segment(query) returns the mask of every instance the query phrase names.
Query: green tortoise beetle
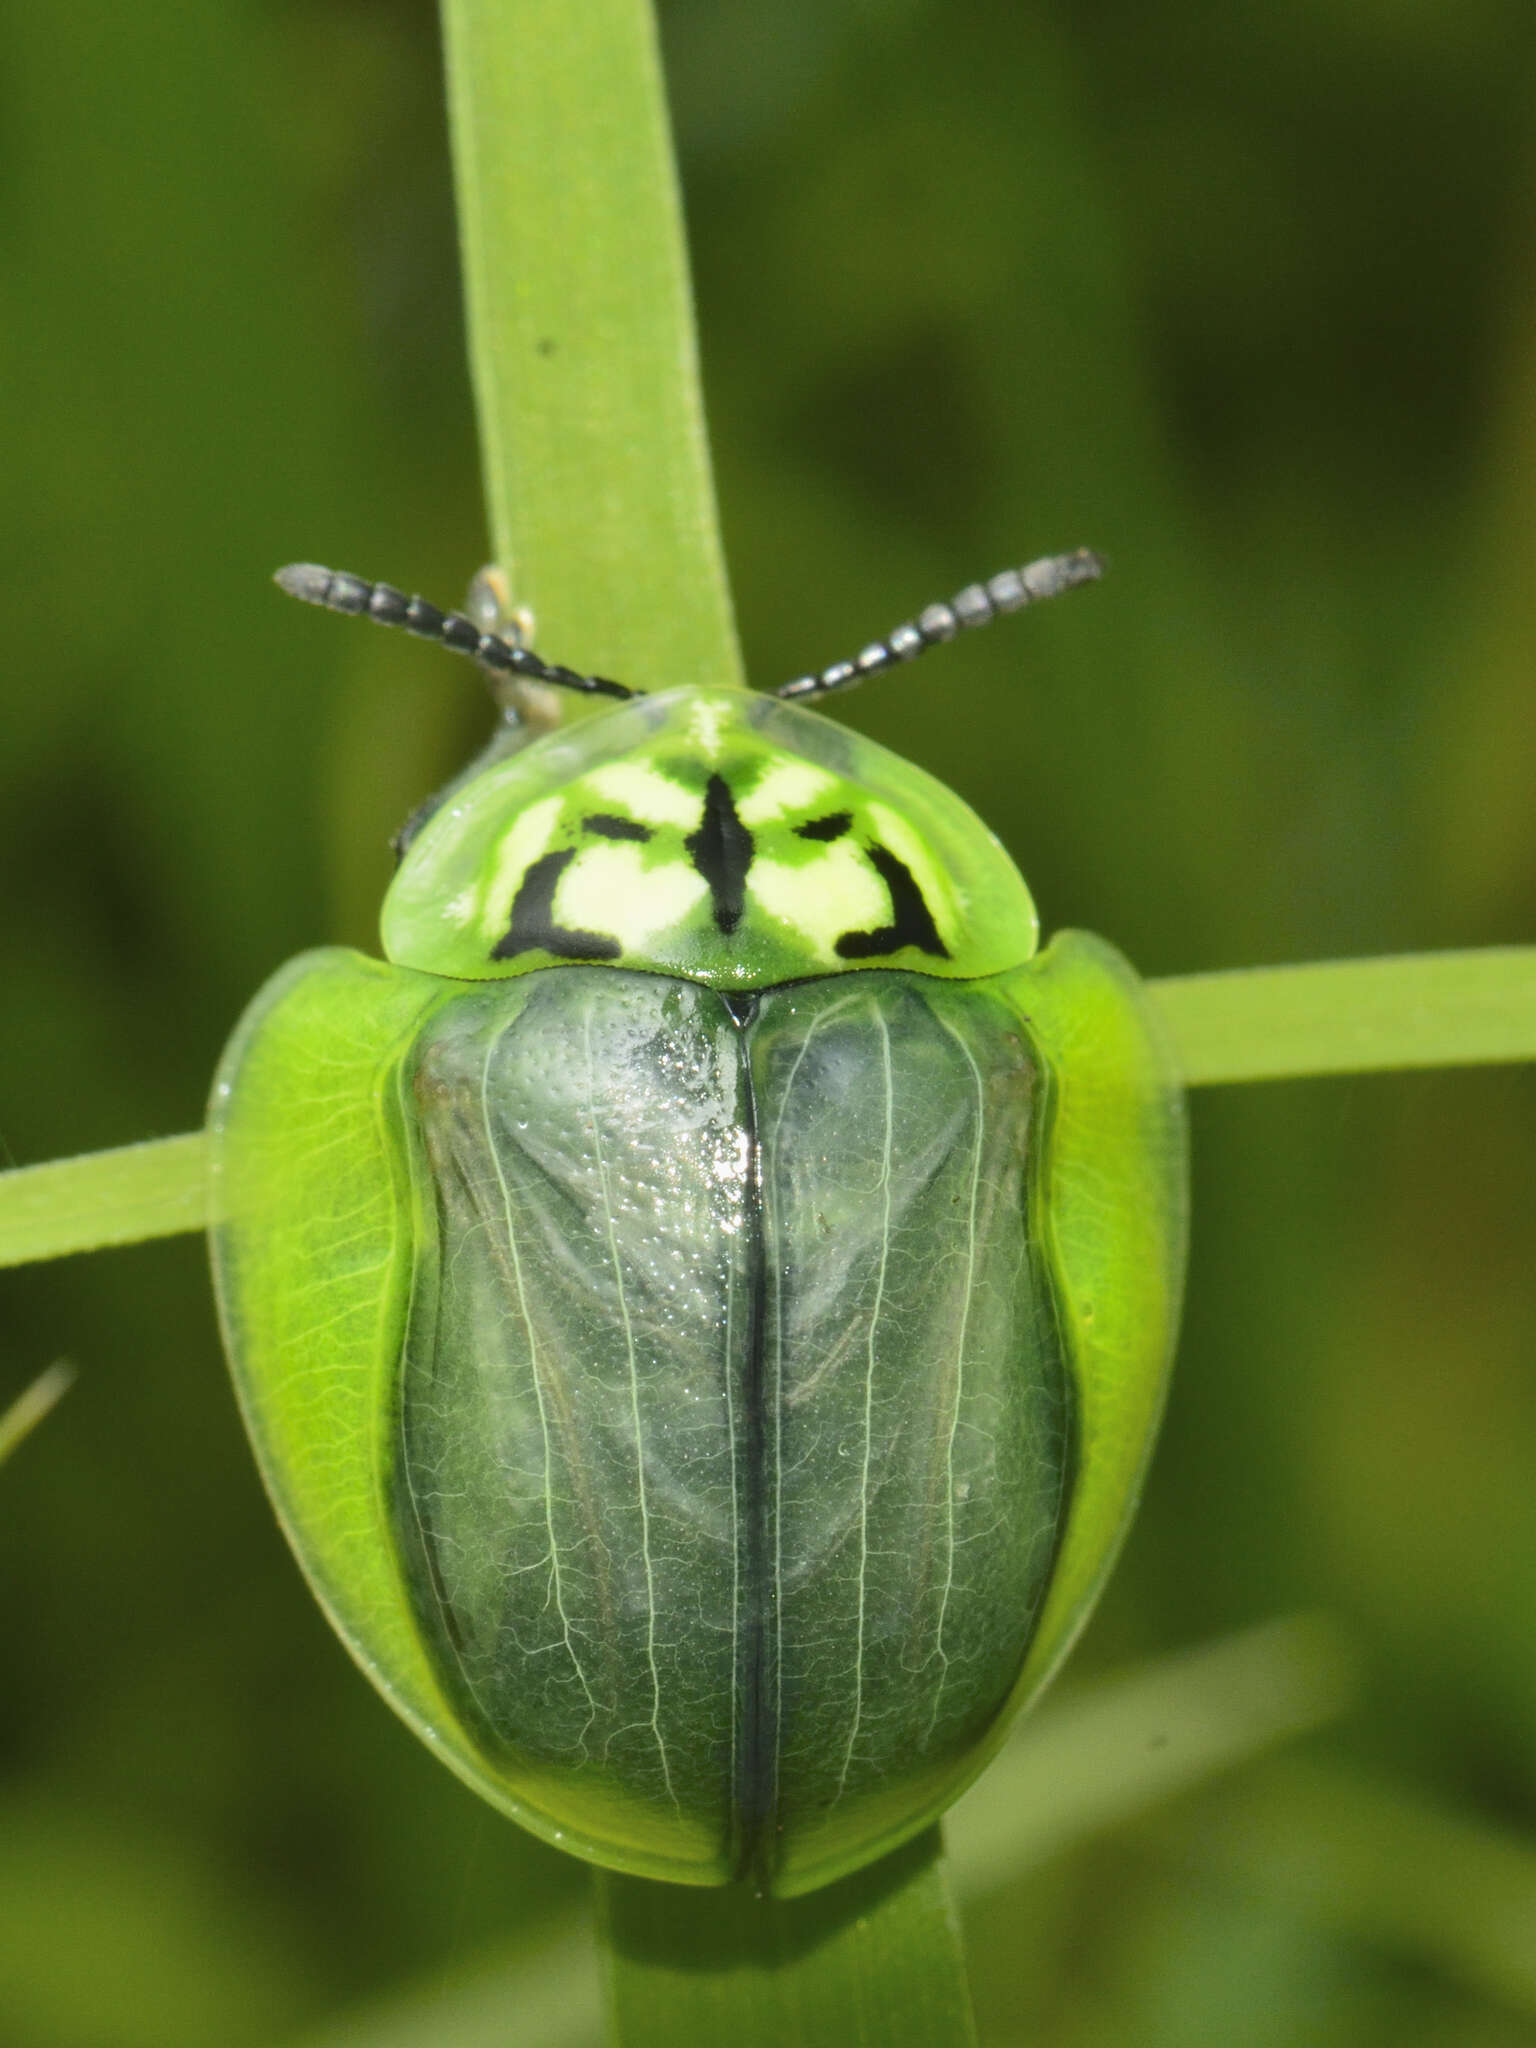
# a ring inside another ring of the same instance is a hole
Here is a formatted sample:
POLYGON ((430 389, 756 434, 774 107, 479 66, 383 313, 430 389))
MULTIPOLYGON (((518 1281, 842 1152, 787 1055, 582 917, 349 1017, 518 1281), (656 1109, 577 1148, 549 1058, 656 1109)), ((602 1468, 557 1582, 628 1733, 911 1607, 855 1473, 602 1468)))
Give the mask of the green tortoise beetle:
POLYGON ((410 826, 381 917, 385 962, 330 948, 294 960, 256 997, 220 1066, 210 1116, 214 1266, 226 1346, 263 1475, 299 1561, 345 1643, 392 1705, 463 1779, 533 1831, 585 1858, 645 1877, 800 1894, 857 1869, 928 1824, 967 1785, 1065 1653, 1105 1578, 1136 1498, 1162 1402, 1182 1282, 1185 1195, 1182 1090, 1135 974, 1102 940, 1068 931, 1037 954, 1035 908, 1014 863, 966 804, 931 776, 802 706, 990 618, 1098 575, 1086 551, 1006 572, 776 696, 690 686, 647 695, 545 663, 518 638, 379 585, 303 565, 279 573, 291 594, 435 638, 521 689, 586 692, 612 706, 534 736, 510 714, 487 752, 410 826))

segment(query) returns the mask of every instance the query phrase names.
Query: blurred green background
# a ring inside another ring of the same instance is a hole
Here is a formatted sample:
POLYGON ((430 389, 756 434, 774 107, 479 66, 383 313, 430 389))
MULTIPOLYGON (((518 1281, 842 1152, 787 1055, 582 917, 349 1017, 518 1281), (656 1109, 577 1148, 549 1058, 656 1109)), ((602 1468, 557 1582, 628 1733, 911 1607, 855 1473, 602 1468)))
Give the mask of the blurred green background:
MULTIPOLYGON (((955 784, 1016 851, 1048 924, 1102 929, 1150 974, 1536 936, 1536 14, 1524 0, 1401 0, 1241 9, 1207 0, 668 0, 663 7, 727 541, 751 674, 765 685, 831 659, 980 572, 1087 541, 1112 558, 1106 584, 862 692, 840 713, 955 784)), ((217 1052, 246 998, 283 957, 322 940, 369 944, 393 826, 471 747, 485 719, 469 675, 408 642, 299 613, 265 579, 283 559, 326 559, 453 599, 483 554, 433 13, 423 0, 79 0, 6 9, 0 48, 0 580, 0 1157, 17 1164, 196 1126, 217 1052)), ((1313 1750, 1322 1784, 1360 1800, 1282 1798, 1240 1778, 992 1893, 969 1913, 984 2038, 993 2044, 1520 2043, 1536 2031, 1536 1075, 1493 1071, 1215 1090, 1194 1102, 1196 1215, 1187 1340, 1142 1521, 1076 1668, 1088 1675, 1304 1606, 1335 1615, 1364 1659, 1359 1708, 1313 1750), (1487 1892, 1445 1868, 1445 1913, 1468 1901, 1532 1971, 1485 1969, 1438 1930, 1431 1869, 1416 1934, 1390 1900, 1418 1814, 1454 1819, 1487 1892), (1331 1882, 1315 1829, 1330 1806, 1359 1854, 1355 1891, 1331 1882)), ((78 1387, 0 1477, 0 2037, 6 2048, 148 2048, 385 2037, 345 2015, 402 1990, 427 2001, 491 1956, 562 1938, 583 1873, 482 1809, 399 1728, 328 1637, 270 1523, 225 1388, 199 1245, 189 1239, 0 1276, 0 1403, 60 1353, 79 1364, 78 1387)))

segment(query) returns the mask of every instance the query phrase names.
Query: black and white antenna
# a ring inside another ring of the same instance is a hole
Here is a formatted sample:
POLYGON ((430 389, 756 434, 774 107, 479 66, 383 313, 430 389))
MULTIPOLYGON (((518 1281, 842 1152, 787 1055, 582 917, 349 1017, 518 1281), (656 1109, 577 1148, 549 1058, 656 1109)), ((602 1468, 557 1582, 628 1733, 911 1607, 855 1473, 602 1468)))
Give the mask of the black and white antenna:
POLYGON ((469 657, 485 667, 578 692, 626 700, 640 693, 607 678, 583 675, 541 659, 535 652, 497 633, 484 631, 462 612, 444 612, 420 596, 409 596, 385 582, 375 582, 313 564, 290 564, 276 571, 274 580, 288 594, 304 602, 347 615, 367 617, 380 624, 399 627, 469 657))
MULTIPOLYGON (((609 678, 581 674, 546 661, 516 640, 483 628, 461 612, 444 612, 420 596, 408 596, 393 586, 311 564, 292 564, 278 570, 274 579, 287 594, 323 608, 404 629, 471 658, 488 669, 587 694, 625 700, 644 694, 609 678)), ((852 657, 781 685, 775 693, 780 699, 805 701, 844 690, 955 638, 959 633, 1101 577, 1103 560, 1087 548, 1070 553, 1046 557, 966 587, 947 603, 935 603, 852 657)))
POLYGON ((1099 578, 1105 569, 1101 558, 1085 548, 1072 553, 1042 558, 1019 569, 1003 571, 984 582, 968 586, 947 603, 934 603, 884 637, 869 644, 854 657, 781 685, 775 694, 784 699, 807 700, 852 687, 872 676, 917 657, 929 648, 953 640, 961 630, 988 624, 995 618, 1099 578))

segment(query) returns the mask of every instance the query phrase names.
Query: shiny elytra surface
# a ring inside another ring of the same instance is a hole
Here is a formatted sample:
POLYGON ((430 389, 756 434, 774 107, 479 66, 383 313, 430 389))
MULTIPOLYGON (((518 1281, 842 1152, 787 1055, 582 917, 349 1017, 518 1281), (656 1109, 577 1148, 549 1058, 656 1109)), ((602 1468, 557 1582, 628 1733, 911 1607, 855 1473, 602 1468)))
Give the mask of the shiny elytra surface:
POLYGON ((974 1746, 1016 1679, 1054 1549, 1067 1463, 1065 1382, 1048 1282, 1029 1243, 1024 1196, 1040 1083, 1012 1011, 990 991, 881 972, 767 993, 739 1021, 717 994, 661 977, 569 968, 457 997, 424 1028, 409 1077, 438 1218, 421 1240, 402 1365, 402 1447, 394 1500, 412 1601, 441 1679, 490 1756, 578 1782, 615 1833, 698 1862, 703 1871, 780 1877, 843 1860, 974 1746))
POLYGON ((833 1879, 920 1828, 976 1773, 1011 1708, 1044 1677, 1086 1612, 1130 1510, 1161 1399, 1183 1250, 1179 1101, 1123 963, 1100 943, 1071 934, 1022 970, 971 984, 869 969, 737 1001, 662 976, 569 965, 474 988, 332 952, 294 963, 252 1006, 215 1092, 216 1264, 230 1350, 259 1457, 296 1551, 347 1642, 393 1702, 463 1776, 542 1835, 616 1867, 704 1884, 746 1874, 788 1893, 833 1879))

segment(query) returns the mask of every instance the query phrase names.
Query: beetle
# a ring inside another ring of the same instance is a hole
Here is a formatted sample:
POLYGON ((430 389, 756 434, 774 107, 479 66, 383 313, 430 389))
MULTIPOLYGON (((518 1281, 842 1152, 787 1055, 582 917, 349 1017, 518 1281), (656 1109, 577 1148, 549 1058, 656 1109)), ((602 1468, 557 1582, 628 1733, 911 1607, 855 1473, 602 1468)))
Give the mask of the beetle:
POLYGON ((278 572, 296 597, 405 628, 469 655, 513 692, 491 747, 407 826, 382 914, 383 962, 333 947, 295 959, 256 996, 220 1065, 209 1115, 213 1265, 226 1347, 261 1471, 299 1562, 347 1647, 392 1705, 463 1779, 534 1832, 587 1859, 640 1876, 793 1896, 848 1874, 923 1828, 966 1787, 1065 1653, 1101 1587, 1140 1489, 1173 1349, 1185 1249, 1185 1147, 1181 1082, 1136 974, 1105 941, 1068 931, 1038 952, 1035 906, 1011 857, 957 794, 876 744, 804 707, 996 616, 1099 575, 1083 550, 1002 573, 776 695, 690 686, 648 695, 542 661, 483 582, 468 615, 309 564, 278 572), (527 692, 604 699, 594 715, 535 731, 527 692))

